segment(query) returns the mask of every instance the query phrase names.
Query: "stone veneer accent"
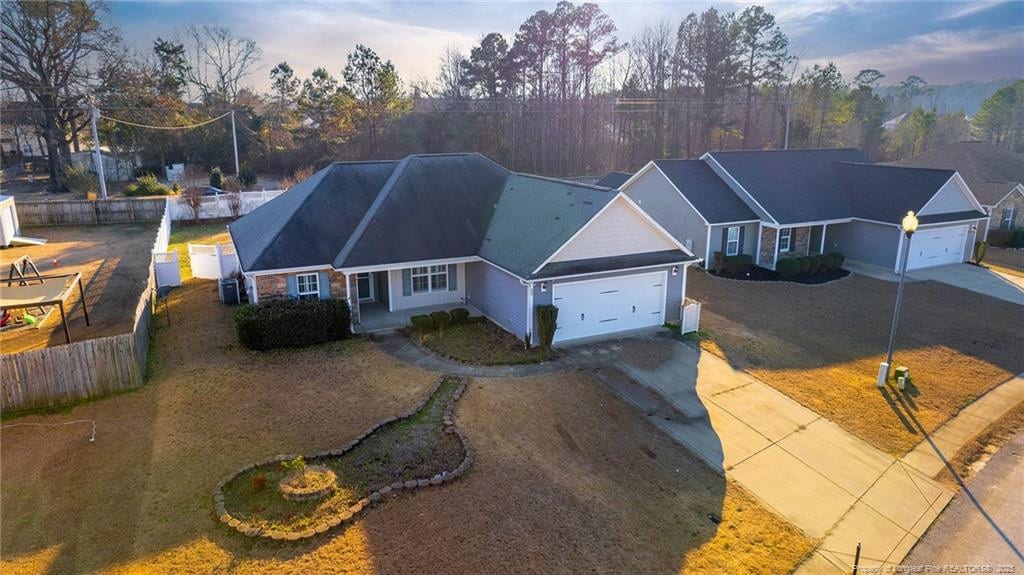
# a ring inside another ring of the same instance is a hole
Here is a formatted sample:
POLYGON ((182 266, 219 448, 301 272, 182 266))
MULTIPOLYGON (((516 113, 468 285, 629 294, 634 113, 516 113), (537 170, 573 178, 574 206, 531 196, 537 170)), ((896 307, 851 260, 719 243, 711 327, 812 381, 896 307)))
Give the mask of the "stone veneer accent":
MULTIPOLYGON (((287 276, 297 274, 293 273, 257 275, 255 279, 259 302, 263 303, 288 297, 287 290, 287 276)), ((325 269, 328 275, 332 299, 345 299, 347 292, 345 288, 345 277, 343 273, 325 269)))
POLYGON ((773 265, 774 255, 776 235, 776 229, 763 226, 761 228, 761 237, 758 266, 769 268, 773 265))
POLYGON ((809 255, 809 246, 811 231, 811 227, 798 227, 792 228, 791 245, 791 250, 786 252, 779 252, 778 259, 797 257, 801 257, 809 255))
MULTIPOLYGON (((464 432, 455 426, 452 417, 455 404, 464 392, 468 381, 464 377, 444 409, 442 421, 444 432, 454 434, 460 439, 464 449, 464 459, 455 470, 438 474, 432 477, 409 480, 404 482, 395 482, 370 494, 339 514, 303 531, 266 531, 231 516, 226 509, 223 488, 233 478, 256 467, 295 459, 297 455, 279 455, 246 466, 222 478, 213 490, 213 495, 215 514, 220 522, 250 538, 259 537, 276 541, 296 541, 316 536, 342 525, 353 523, 361 513, 370 507, 380 503, 387 497, 397 497, 402 490, 412 491, 451 482, 465 474, 475 459, 475 452, 464 432)), ((446 376, 442 375, 430 391, 419 404, 401 415, 384 420, 372 426, 342 448, 313 454, 305 458, 309 460, 327 457, 339 457, 356 446, 361 441, 379 428, 394 421, 410 417, 424 407, 443 382, 446 376)))

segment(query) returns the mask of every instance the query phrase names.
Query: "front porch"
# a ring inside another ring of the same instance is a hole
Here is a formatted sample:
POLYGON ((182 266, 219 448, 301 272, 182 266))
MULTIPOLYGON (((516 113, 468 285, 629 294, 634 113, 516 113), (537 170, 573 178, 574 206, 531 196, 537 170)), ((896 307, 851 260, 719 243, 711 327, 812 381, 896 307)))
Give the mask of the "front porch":
POLYGON ((410 318, 415 315, 428 315, 433 312, 440 311, 448 311, 460 307, 468 309, 472 317, 483 315, 480 311, 469 304, 457 303, 435 305, 389 311, 387 303, 378 302, 363 302, 359 304, 361 320, 360 324, 356 326, 356 331, 360 333, 371 333, 398 329, 410 325, 410 318))

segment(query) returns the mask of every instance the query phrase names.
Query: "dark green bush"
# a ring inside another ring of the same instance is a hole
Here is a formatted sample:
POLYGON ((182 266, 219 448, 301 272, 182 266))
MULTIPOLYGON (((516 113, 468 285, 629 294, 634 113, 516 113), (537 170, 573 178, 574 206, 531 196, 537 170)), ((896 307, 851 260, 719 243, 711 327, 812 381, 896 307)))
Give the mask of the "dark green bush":
POLYGON ((785 279, 792 279, 801 273, 801 264, 796 258, 786 258, 779 260, 776 264, 776 270, 779 275, 785 279))
POLYGON ((974 262, 980 265, 983 261, 987 251, 987 243, 984 241, 976 241, 974 246, 973 255, 974 262))
POLYGON ((990 229, 988 233, 987 241, 990 246, 1001 247, 1005 247, 1009 246, 1011 235, 1010 230, 1000 229, 990 229))
POLYGON ((338 299, 322 300, 284 300, 255 305, 242 305, 235 310, 234 318, 239 339, 244 346, 250 349, 261 351, 279 348, 300 347, 349 338, 351 317, 347 301, 338 299))
POLYGON ((171 189, 160 183, 155 175, 149 174, 144 174, 137 178, 136 182, 130 183, 125 187, 124 194, 131 197, 138 196, 156 196, 167 195, 171 193, 171 189))
POLYGON ((432 318, 428 315, 415 315, 410 317, 410 322, 415 329, 421 333, 426 333, 433 330, 434 326, 432 318))
POLYGON ((157 176, 164 174, 164 168, 160 165, 144 165, 134 169, 134 178, 139 178, 146 174, 157 176))
POLYGON ((808 273, 812 275, 819 273, 822 269, 823 265, 821 256, 817 255, 808 256, 809 264, 809 269, 808 273))
POLYGON ((800 275, 807 275, 811 273, 811 269, 812 265, 811 258, 805 256, 796 258, 800 265, 800 275))
POLYGON ((471 313, 465 308, 455 308, 450 311, 451 319, 451 324, 461 324, 466 323, 471 313))
POLYGON ((446 311, 437 311, 431 313, 430 316, 434 329, 442 331, 450 324, 452 323, 452 318, 450 313, 446 311))
POLYGON ((828 272, 834 269, 834 262, 830 255, 823 254, 818 256, 820 264, 820 268, 819 273, 823 273, 828 272))
POLYGON ((219 189, 223 189, 224 183, 224 175, 219 167, 215 167, 210 171, 209 182, 209 186, 219 189))
POLYGON ((753 257, 745 254, 740 254, 733 256, 726 256, 723 261, 723 265, 722 269, 728 273, 737 275, 747 273, 753 266, 753 257))
POLYGON ((546 350, 550 350, 557 326, 558 307, 551 305, 538 305, 535 310, 536 318, 536 328, 542 349, 546 350))
POLYGON ((842 253, 836 252, 832 252, 827 255, 832 259, 833 267, 837 269, 842 267, 843 262, 845 261, 845 257, 842 253))
POLYGON ((1009 240, 1008 245, 1013 248, 1019 248, 1024 247, 1024 228, 1018 228, 1011 232, 1009 240))
POLYGON ((240 169, 237 179, 242 186, 246 188, 253 187, 257 182, 257 173, 249 166, 243 165, 240 169))

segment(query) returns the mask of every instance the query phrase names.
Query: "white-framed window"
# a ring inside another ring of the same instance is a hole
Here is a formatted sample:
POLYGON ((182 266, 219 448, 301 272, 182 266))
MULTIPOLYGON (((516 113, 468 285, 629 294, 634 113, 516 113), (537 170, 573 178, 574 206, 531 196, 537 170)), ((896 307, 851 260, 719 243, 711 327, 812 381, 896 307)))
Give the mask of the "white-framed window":
POLYGON ((1012 228, 1013 222, 1013 213, 1014 209, 1013 206, 1003 208, 1001 216, 1001 228, 1006 229, 1012 228))
POLYGON ((318 300, 320 296, 319 285, 319 273, 311 273, 309 274, 301 274, 296 276, 297 284, 297 297, 301 300, 318 300))
POLYGON ((792 229, 790 228, 780 229, 779 238, 779 252, 787 252, 791 250, 791 241, 792 229))
POLYGON ((411 268, 412 293, 425 293, 448 290, 448 264, 439 265, 425 266, 411 268))
POLYGON ((738 255, 740 247, 739 242, 740 230, 739 226, 727 227, 726 250, 726 256, 733 256, 738 255))

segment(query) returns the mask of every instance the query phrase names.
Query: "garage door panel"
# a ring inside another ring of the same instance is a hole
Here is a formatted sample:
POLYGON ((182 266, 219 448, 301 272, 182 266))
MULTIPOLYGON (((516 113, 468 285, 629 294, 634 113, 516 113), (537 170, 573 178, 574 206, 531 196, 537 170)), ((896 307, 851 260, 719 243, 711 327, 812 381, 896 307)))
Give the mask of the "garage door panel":
POLYGON ((665 299, 665 272, 652 273, 586 281, 556 284, 553 289, 553 304, 559 308, 558 326, 555 339, 559 341, 599 335, 661 324, 665 299))
POLYGON ((910 244, 907 265, 908 270, 958 263, 963 261, 963 252, 966 240, 967 226, 961 225, 947 227, 922 229, 913 235, 910 244))

